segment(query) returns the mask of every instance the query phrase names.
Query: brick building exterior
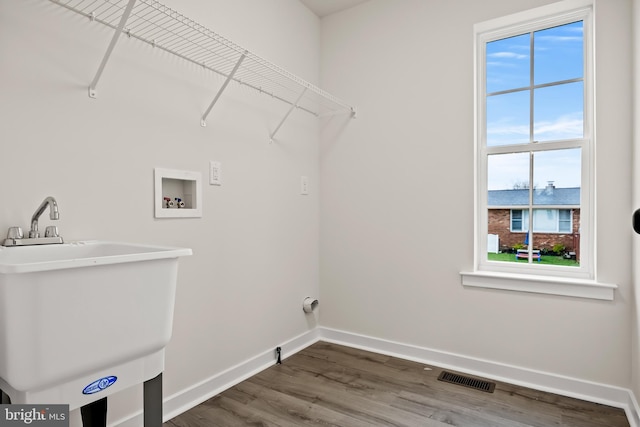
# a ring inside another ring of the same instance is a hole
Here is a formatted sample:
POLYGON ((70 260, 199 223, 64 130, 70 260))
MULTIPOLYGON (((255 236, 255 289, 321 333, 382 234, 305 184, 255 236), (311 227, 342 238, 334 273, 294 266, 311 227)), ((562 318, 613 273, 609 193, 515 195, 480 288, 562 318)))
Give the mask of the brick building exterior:
MULTIPOLYGON (((511 209, 489 209, 488 218, 488 233, 498 235, 500 250, 505 252, 513 248, 517 244, 523 244, 526 237, 526 232, 519 231, 515 233, 511 231, 511 209)), ((551 250, 555 244, 560 244, 564 245, 567 251, 579 252, 580 209, 572 209, 572 233, 533 233, 533 244, 535 249, 542 249, 551 250)))
MULTIPOLYGON (((580 188, 576 187, 568 188, 557 188, 550 181, 546 187, 539 189, 534 189, 531 195, 529 189, 493 190, 488 191, 488 234, 498 235, 499 241, 499 250, 503 252, 511 250, 517 245, 523 245, 527 236, 527 232, 522 230, 523 226, 520 218, 520 223, 512 224, 512 210, 523 211, 528 209, 530 197, 533 197, 533 204, 547 209, 570 210, 571 224, 571 231, 557 232, 533 232, 533 249, 551 251, 555 244, 564 245, 565 251, 579 253, 580 213, 580 188), (512 227, 518 230, 512 231, 512 227)), ((558 226, 558 230, 564 228, 558 226)))

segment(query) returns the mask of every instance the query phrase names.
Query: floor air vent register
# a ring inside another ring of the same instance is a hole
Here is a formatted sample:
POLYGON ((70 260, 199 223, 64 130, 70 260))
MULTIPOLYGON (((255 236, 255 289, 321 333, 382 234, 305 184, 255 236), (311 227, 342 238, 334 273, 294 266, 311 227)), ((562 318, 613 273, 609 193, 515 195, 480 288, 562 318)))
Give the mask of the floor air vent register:
POLYGON ((439 382, 440 381, 446 382, 463 386, 477 390, 489 393, 493 393, 495 388, 495 383, 466 376, 445 371, 442 371, 438 378, 439 382))

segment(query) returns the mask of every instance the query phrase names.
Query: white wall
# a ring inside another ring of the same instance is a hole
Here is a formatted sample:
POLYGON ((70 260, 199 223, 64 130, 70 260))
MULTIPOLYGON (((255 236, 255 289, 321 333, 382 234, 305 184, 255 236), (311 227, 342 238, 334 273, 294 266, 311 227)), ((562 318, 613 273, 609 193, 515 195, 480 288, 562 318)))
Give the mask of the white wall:
MULTIPOLYGON (((633 163, 634 161, 633 178, 633 210, 640 208, 640 0, 633 0, 633 13, 632 18, 633 26, 633 55, 634 61, 633 66, 634 86, 633 120, 634 142, 633 146, 634 150, 633 163)), ((636 398, 640 398, 640 265, 637 261, 640 257, 640 237, 635 236, 633 242, 633 262, 634 302, 632 329, 632 382, 634 393, 636 398)))
MULTIPOLYGON (((90 99, 86 93, 113 31, 45 0, 10 0, 0 2, 0 199, 0 233, 15 224, 27 229, 32 213, 47 194, 55 196, 60 206, 59 232, 66 240, 105 239, 190 247, 195 255, 180 260, 173 338, 167 350, 164 393, 167 397, 316 327, 300 308, 305 295, 318 296, 318 131, 316 119, 304 112, 294 112, 278 133, 275 144, 269 144, 269 135, 285 114, 289 106, 231 84, 209 116, 207 128, 200 127, 200 117, 224 80, 206 71, 132 39, 121 38, 98 86, 98 99, 90 99), (198 219, 153 219, 153 172, 154 166, 203 172, 203 217, 198 219), (223 162, 223 187, 208 186, 207 170, 210 159, 223 162), (299 196, 300 175, 309 175, 311 195, 299 196)), ((319 19, 296 0, 163 0, 168 5, 291 72, 317 84, 319 72, 319 19)), ((141 389, 110 398, 109 419, 113 421, 130 415, 140 408, 141 389)), ((41 228, 50 223, 45 214, 41 228)))
POLYGON ((358 106, 358 118, 344 128, 337 122, 324 125, 321 152, 321 277, 322 325, 330 328, 611 385, 630 387, 631 243, 629 224, 631 186, 630 45, 630 0, 599 1, 597 5, 597 160, 598 272, 600 281, 619 284, 613 302, 491 290, 463 289, 459 274, 473 267, 473 23, 552 2, 521 0, 397 1, 373 0, 322 20, 322 86, 358 106))

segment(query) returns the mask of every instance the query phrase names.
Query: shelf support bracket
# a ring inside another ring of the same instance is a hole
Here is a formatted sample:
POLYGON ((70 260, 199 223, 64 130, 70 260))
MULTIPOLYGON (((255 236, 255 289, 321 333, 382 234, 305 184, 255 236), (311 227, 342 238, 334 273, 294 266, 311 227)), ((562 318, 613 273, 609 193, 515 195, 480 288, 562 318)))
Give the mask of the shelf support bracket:
POLYGON ((273 139, 276 134, 294 109, 297 108, 300 101, 305 93, 307 89, 307 87, 306 86, 302 92, 301 92, 296 101, 292 104, 290 109, 288 111, 285 116, 278 125, 275 130, 271 133, 270 138, 270 142, 273 143, 273 139))
POLYGON ((100 65, 94 78, 89 87, 89 97, 93 98, 97 97, 96 87, 113 50, 118 40, 131 13, 136 0, 129 0, 109 45, 100 65))
POLYGON ((238 60, 231 72, 227 77, 225 81, 218 91, 213 100, 203 115, 201 119, 201 126, 206 128, 206 119, 213 107, 217 102, 222 93, 226 88, 229 83, 239 68, 241 64, 245 58, 248 52, 245 50, 238 60))

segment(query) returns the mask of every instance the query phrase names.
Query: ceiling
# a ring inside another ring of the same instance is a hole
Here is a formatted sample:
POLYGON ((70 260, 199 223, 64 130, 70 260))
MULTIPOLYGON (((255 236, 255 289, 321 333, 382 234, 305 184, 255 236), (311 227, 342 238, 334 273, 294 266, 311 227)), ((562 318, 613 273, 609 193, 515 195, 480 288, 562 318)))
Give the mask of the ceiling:
POLYGON ((364 2, 368 0, 299 0, 318 16, 321 18, 330 14, 344 10, 364 2))

